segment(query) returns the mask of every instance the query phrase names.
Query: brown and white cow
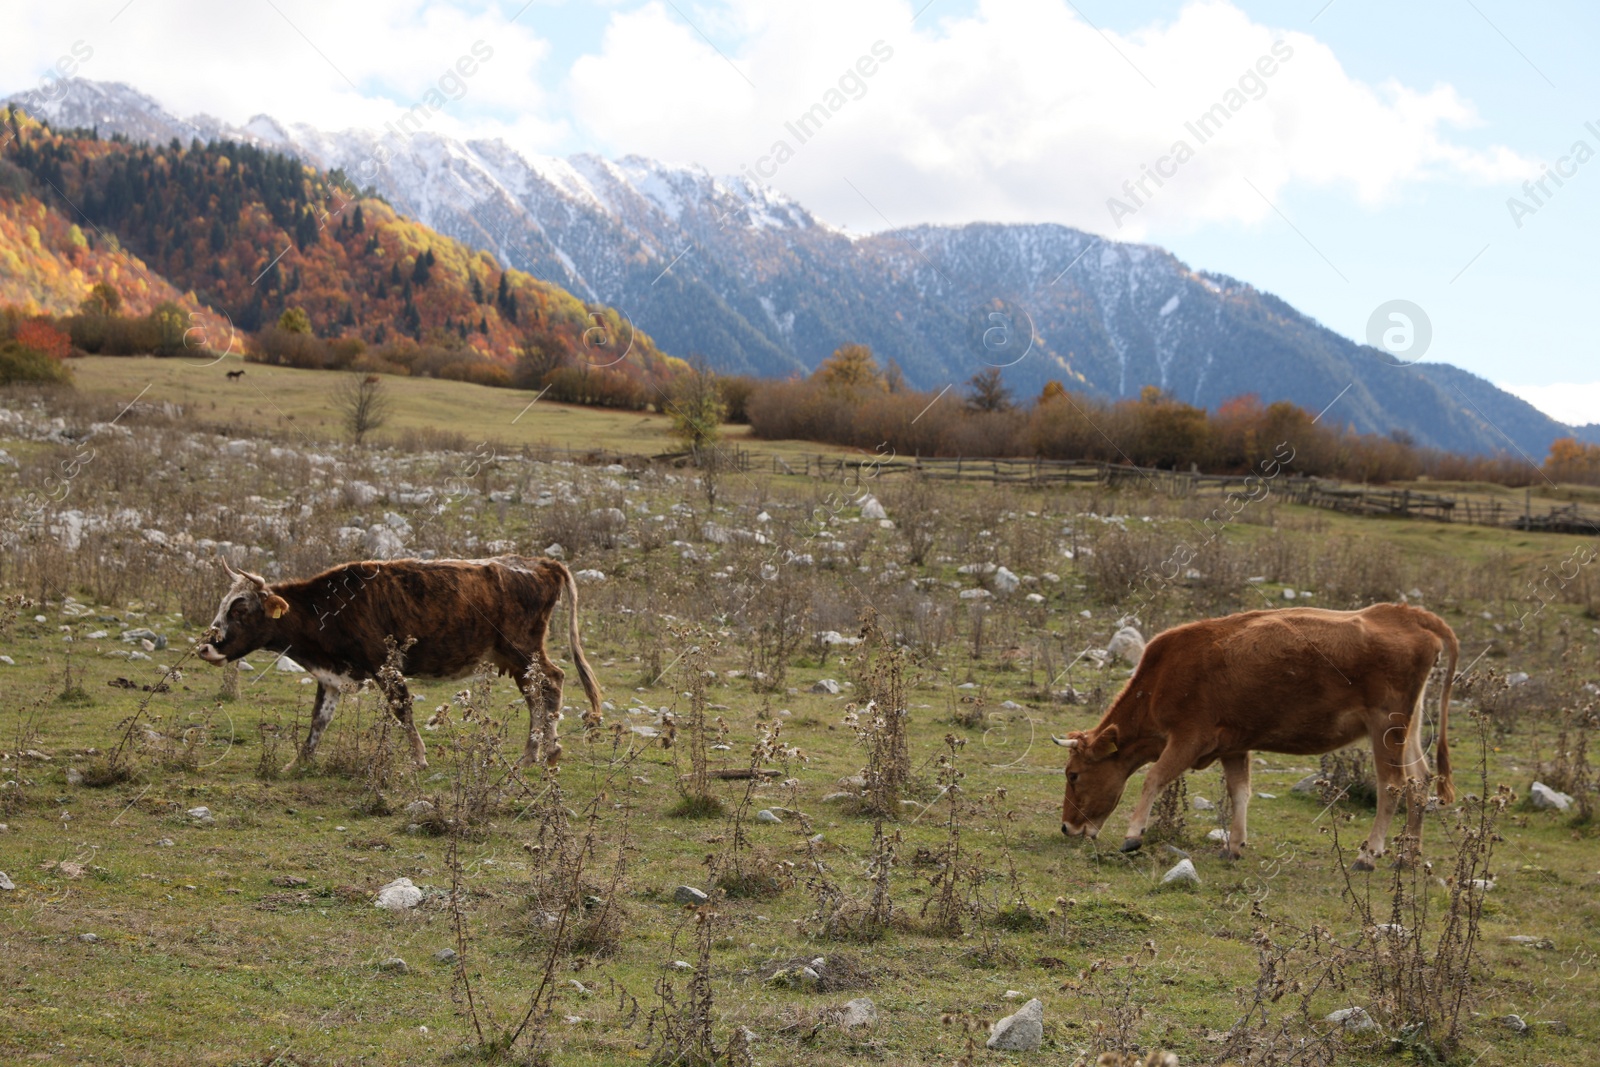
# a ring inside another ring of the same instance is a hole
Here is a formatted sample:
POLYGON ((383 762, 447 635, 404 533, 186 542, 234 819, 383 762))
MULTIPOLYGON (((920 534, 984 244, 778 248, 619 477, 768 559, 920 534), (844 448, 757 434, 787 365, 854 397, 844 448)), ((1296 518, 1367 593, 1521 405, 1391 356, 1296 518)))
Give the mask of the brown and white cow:
MULTIPOLYGON (((566 566, 552 559, 505 556, 475 560, 397 560, 348 563, 303 580, 268 583, 263 577, 224 566, 233 581, 197 654, 218 665, 258 650, 276 651, 303 665, 319 684, 310 731, 290 768, 311 757, 338 704, 341 686, 376 677, 387 656, 386 636, 401 644, 415 638, 402 663, 405 675, 434 678, 463 678, 485 659, 516 680, 531 714, 522 764, 535 764, 541 755, 553 765, 562 754, 556 728, 561 715, 564 673, 545 652, 549 621, 559 599, 566 597, 573 660, 591 707, 583 721, 596 726, 601 720, 600 690, 579 642, 576 584, 566 566)), ((413 721, 410 698, 402 682, 394 711, 409 735, 415 763, 426 767, 425 747, 413 721)))
MULTIPOLYGON (((1392 603, 1350 612, 1305 608, 1249 612, 1177 626, 1152 638, 1131 678, 1095 727, 1053 740, 1073 750, 1067 765, 1061 832, 1094 838, 1119 801, 1131 773, 1151 762, 1121 850, 1138 850, 1153 804, 1167 785, 1187 771, 1220 762, 1234 811, 1223 856, 1236 860, 1246 841, 1246 816, 1250 795, 1250 753, 1255 750, 1304 755, 1326 753, 1366 737, 1374 748, 1379 811, 1355 865, 1367 870, 1382 853, 1400 790, 1409 783, 1426 784, 1428 775, 1421 739, 1426 684, 1441 651, 1448 653, 1448 670, 1442 686, 1437 754, 1438 796, 1446 804, 1454 798, 1446 732, 1449 699, 1459 651, 1458 640, 1445 620, 1424 610, 1392 603)), ((1423 804, 1408 803, 1407 833, 1420 843, 1423 804)))

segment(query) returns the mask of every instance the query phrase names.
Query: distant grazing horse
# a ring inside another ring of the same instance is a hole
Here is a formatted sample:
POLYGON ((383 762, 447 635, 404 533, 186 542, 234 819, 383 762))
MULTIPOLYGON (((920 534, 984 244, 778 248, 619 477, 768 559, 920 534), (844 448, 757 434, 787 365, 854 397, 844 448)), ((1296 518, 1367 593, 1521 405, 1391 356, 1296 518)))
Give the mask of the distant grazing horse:
POLYGON ((226 377, 231 381, 236 381, 242 378, 245 374, 245 370, 240 369, 226 372, 226 377))

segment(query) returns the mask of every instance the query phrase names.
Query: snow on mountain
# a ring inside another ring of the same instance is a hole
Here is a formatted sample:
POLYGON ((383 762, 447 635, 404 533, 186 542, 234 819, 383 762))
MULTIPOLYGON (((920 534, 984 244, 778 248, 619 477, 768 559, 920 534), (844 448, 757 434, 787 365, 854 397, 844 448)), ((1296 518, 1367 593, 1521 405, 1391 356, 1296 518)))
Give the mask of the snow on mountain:
POLYGON ((1494 424, 1519 427, 1517 445, 1535 454, 1566 429, 1511 395, 1455 369, 1399 368, 1244 282, 1193 270, 1159 247, 1123 243, 1053 224, 916 226, 857 237, 828 225, 780 193, 747 180, 633 156, 611 161, 588 153, 564 159, 525 154, 499 140, 458 141, 427 131, 403 139, 391 131, 326 131, 258 116, 236 129, 201 115, 184 121, 129 86, 77 80, 55 99, 34 102, 35 112, 57 125, 81 125, 155 142, 194 137, 246 140, 346 174, 418 221, 584 297, 617 306, 670 353, 703 355, 723 370, 778 376, 810 369, 841 343, 861 342, 900 365, 912 385, 934 389, 961 382, 989 366, 1002 366, 1011 388, 1027 395, 1051 379, 1106 396, 1131 397, 1150 384, 1204 407, 1245 392, 1321 410, 1338 397, 1328 416, 1373 433, 1403 428, 1421 443, 1468 451, 1494 451, 1505 444, 1494 424), (1468 385, 1481 412, 1460 399, 1468 385))

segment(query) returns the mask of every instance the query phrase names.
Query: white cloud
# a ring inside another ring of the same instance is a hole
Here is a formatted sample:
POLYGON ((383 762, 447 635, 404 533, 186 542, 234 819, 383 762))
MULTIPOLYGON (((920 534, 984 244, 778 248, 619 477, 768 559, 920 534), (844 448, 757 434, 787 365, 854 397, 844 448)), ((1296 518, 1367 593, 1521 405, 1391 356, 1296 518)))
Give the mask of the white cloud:
POLYGON ((1265 219, 1272 210, 1245 179, 1273 201, 1289 183, 1345 186, 1364 202, 1380 203, 1414 182, 1517 180, 1538 168, 1504 147, 1473 149, 1453 137, 1478 123, 1474 108, 1447 84, 1421 90, 1392 81, 1375 87, 1350 77, 1329 48, 1307 34, 1259 24, 1225 0, 1197 0, 1172 19, 1125 35, 1099 34, 1063 0, 986 0, 972 16, 937 19, 937 8, 912 23, 913 6, 904 0, 819 0, 805 6, 734 0, 710 9, 652 1, 612 14, 600 49, 573 65, 567 91, 578 126, 611 152, 636 152, 734 174, 787 141, 795 153, 769 180, 823 217, 864 231, 913 222, 1057 221, 1130 239, 1221 221, 1265 219), (891 59, 804 145, 784 127, 819 101, 878 39, 894 51, 891 59), (1183 140, 1195 153, 1162 185, 1122 191, 1183 140), (1241 103, 1204 144, 1186 126, 1216 104, 1241 103), (1252 70, 1275 46, 1293 56, 1272 62, 1270 78, 1252 70), (1106 203, 1113 195, 1137 210, 1116 225, 1106 203), (720 56, 694 26, 733 44, 720 56))
POLYGON ((565 130, 539 80, 539 67, 549 60, 549 46, 523 23, 509 24, 505 13, 477 5, 401 0, 378 7, 353 0, 275 0, 271 3, 225 4, 185 0, 167 4, 136 2, 117 14, 121 4, 26 4, 6 14, 7 30, 0 38, 0 69, 9 72, 2 90, 27 88, 79 40, 94 52, 77 73, 97 81, 122 81, 154 97, 181 118, 203 112, 240 125, 258 113, 333 130, 354 126, 379 127, 419 101, 480 40, 495 52, 465 84, 466 90, 429 124, 434 130, 459 135, 512 133, 523 144, 552 144, 565 130))
POLYGON ((1499 383, 1499 387, 1523 399, 1553 418, 1569 425, 1578 426, 1600 422, 1600 381, 1583 383, 1563 383, 1547 385, 1519 385, 1499 383))

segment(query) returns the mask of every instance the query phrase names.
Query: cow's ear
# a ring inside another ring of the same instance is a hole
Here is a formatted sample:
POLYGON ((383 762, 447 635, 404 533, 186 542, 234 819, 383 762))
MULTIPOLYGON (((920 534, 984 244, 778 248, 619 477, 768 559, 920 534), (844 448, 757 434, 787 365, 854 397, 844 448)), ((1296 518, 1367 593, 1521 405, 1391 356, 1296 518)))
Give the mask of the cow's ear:
POLYGON ((1100 732, 1094 740, 1090 750, 1091 757, 1095 759, 1104 759, 1118 752, 1118 726, 1110 725, 1100 732))
POLYGON ((290 609, 288 602, 276 594, 272 594, 265 599, 263 606, 266 613, 271 619, 277 619, 288 613, 290 609))

